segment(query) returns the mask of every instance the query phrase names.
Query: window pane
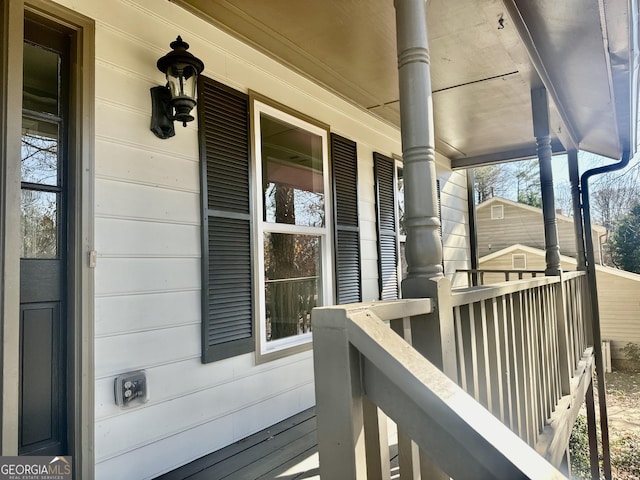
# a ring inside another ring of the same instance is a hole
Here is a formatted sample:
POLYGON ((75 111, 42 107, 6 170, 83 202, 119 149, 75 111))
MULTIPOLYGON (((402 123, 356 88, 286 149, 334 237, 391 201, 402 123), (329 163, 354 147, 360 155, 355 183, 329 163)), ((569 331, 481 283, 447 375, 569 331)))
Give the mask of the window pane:
POLYGON ((55 124, 39 120, 23 118, 21 153, 21 165, 22 181, 27 182, 48 185, 58 185, 58 126, 55 124))
POLYGON ((28 43, 24 43, 23 98, 23 108, 30 110, 58 115, 60 72, 60 56, 56 53, 28 43))
POLYGON ((398 215, 399 235, 406 235, 405 222, 404 194, 403 169, 399 167, 397 169, 397 193, 398 215))
POLYGON ((57 258, 57 228, 58 194, 50 192, 45 192, 23 189, 22 192, 21 215, 22 241, 21 258, 57 258))
POLYGON ((322 137, 262 113, 260 118, 264 211, 264 218, 266 222, 318 227, 324 226, 325 216, 325 202, 323 170, 322 137))
POLYGON ((265 264, 266 331, 266 337, 268 341, 311 332, 311 309, 322 303, 320 258, 321 240, 319 236, 273 233, 265 233, 264 240, 265 264))

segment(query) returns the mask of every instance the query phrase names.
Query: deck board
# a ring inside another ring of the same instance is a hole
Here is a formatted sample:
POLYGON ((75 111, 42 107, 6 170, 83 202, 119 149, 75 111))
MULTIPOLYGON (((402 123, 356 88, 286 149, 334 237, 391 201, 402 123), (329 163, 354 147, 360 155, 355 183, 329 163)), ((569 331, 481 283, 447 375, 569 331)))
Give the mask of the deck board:
POLYGON ((160 476, 156 480, 226 480, 275 479, 286 480, 319 478, 318 470, 315 408, 311 408, 231 445, 160 476))
MULTIPOLYGON (((310 408, 229 446, 205 456, 156 478, 157 480, 320 480, 315 409, 310 408)), ((395 425, 390 421, 388 427, 392 478, 396 478, 398 462, 397 457, 397 441, 395 425)))

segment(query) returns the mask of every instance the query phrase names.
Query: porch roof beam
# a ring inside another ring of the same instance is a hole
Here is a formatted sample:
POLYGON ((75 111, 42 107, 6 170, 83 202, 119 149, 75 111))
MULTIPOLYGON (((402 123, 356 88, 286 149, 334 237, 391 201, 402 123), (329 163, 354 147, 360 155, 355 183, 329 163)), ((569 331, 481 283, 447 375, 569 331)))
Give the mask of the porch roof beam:
MULTIPOLYGON (((537 148, 534 142, 530 146, 488 154, 456 159, 451 159, 451 166, 453 170, 478 167, 493 164, 532 159, 537 158, 537 148)), ((558 141, 552 141, 551 146, 553 154, 559 154, 566 153, 564 146, 558 141)))

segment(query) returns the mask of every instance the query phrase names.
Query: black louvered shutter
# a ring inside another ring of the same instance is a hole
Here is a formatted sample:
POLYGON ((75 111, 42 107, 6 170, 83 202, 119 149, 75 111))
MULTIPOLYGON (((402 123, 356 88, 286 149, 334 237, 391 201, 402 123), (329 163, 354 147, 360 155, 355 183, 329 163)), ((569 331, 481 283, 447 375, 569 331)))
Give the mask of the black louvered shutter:
POLYGON ((332 175, 334 192, 334 206, 336 262, 336 303, 341 304, 362 302, 361 285, 360 252, 357 183, 357 143, 335 134, 331 134, 332 175))
POLYGON ((393 159, 374 152, 374 177, 376 193, 377 230, 378 237, 379 281, 380 298, 384 300, 398 298, 398 272, 397 268, 398 260, 396 226, 394 175, 395 165, 393 159))
POLYGON ((253 351, 255 347, 254 339, 250 191, 249 102, 247 96, 201 75, 198 81, 198 112, 201 165, 203 222, 202 309, 202 362, 206 363, 253 351))

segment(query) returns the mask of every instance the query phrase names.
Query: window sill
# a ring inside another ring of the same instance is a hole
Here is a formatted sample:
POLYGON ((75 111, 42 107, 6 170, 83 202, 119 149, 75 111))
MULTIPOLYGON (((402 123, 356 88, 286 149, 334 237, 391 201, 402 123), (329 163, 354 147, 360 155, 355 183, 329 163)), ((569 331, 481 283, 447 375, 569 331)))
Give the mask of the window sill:
POLYGON ((266 348, 262 345, 258 344, 256 347, 255 356, 255 361, 256 365, 262 364, 279 359, 307 351, 312 350, 312 334, 305 334, 300 336, 301 338, 294 338, 277 343, 273 345, 266 344, 266 348))

